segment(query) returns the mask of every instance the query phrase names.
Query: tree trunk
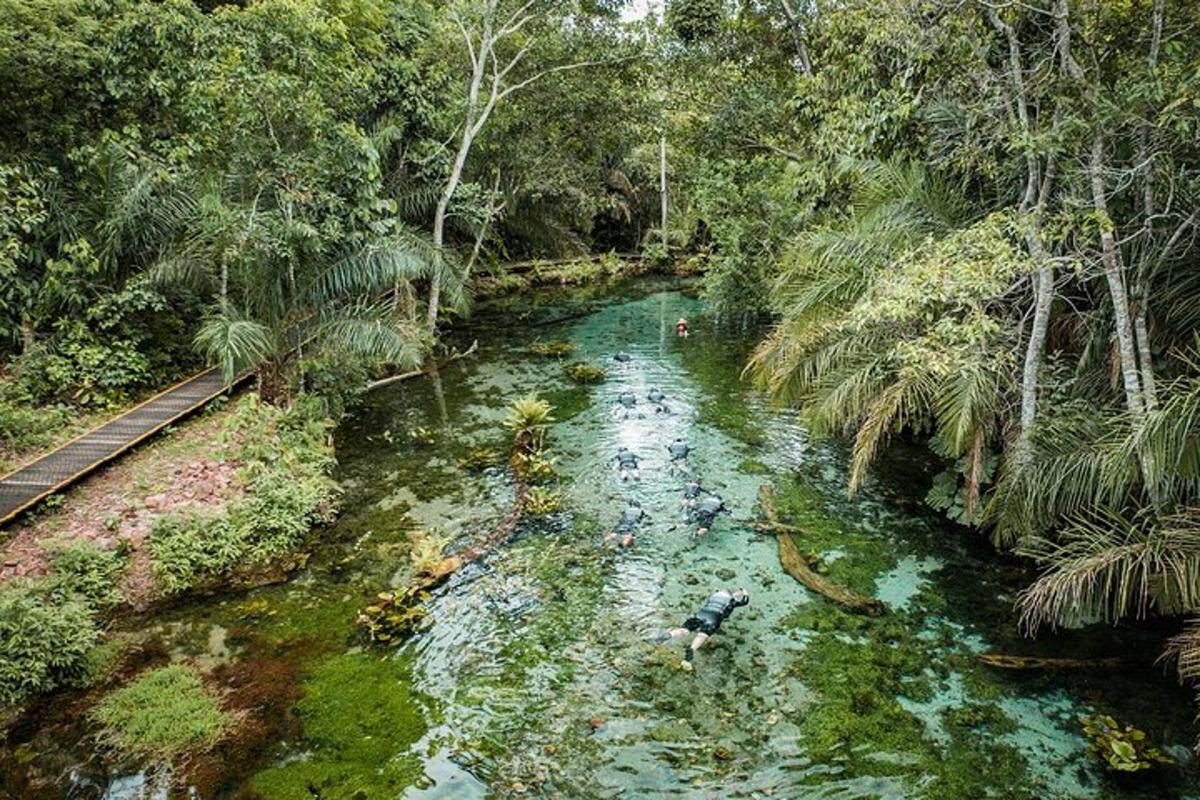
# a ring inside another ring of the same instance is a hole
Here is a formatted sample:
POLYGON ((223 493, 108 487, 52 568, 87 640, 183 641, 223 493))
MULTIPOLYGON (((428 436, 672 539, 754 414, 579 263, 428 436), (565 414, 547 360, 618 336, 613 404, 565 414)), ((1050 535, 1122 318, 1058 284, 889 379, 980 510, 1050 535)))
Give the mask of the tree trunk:
POLYGON ((1140 418, 1144 410, 1144 406, 1137 362, 1136 346, 1121 259, 1114 234, 1115 225, 1108 210, 1104 176, 1105 166, 1103 130, 1098 126, 1094 133, 1088 169, 1092 192, 1093 205, 1100 226, 1101 260, 1111 299, 1118 344, 1118 353, 1128 409, 1140 418))
POLYGON ((22 342, 22 355, 28 355, 35 345, 36 341, 36 327, 31 317, 23 314, 20 323, 20 330, 22 342))
POLYGON ((666 137, 665 133, 660 136, 660 189, 661 211, 661 234, 663 247, 668 249, 668 199, 666 137))
POLYGON ((813 77, 813 70, 807 45, 807 37, 803 21, 792 4, 792 0, 780 0, 784 15, 787 19, 800 64, 802 73, 808 77, 813 77))

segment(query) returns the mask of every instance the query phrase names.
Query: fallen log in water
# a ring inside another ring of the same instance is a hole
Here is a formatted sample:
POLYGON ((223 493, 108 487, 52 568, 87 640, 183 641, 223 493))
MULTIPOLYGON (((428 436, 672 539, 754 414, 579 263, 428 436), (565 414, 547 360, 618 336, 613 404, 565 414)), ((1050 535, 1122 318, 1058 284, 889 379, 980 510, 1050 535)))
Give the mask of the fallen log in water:
POLYGON ((1125 659, 1118 657, 1083 659, 1024 656, 990 653, 978 655, 979 662, 992 667, 1016 670, 1064 670, 1087 669, 1117 669, 1126 665, 1125 659))
POLYGON ((440 362, 424 366, 419 369, 369 382, 364 388, 364 393, 389 385, 416 377, 435 373, 454 361, 471 355, 476 351, 478 343, 477 339, 466 351, 460 352, 456 351, 440 362))
POLYGON ((850 611, 874 616, 883 614, 886 609, 885 605, 874 598, 859 594, 834 583, 811 568, 791 535, 799 529, 780 523, 773 502, 773 486, 763 485, 760 489, 760 504, 767 523, 758 529, 767 529, 777 537, 780 563, 788 573, 807 588, 825 597, 850 611))

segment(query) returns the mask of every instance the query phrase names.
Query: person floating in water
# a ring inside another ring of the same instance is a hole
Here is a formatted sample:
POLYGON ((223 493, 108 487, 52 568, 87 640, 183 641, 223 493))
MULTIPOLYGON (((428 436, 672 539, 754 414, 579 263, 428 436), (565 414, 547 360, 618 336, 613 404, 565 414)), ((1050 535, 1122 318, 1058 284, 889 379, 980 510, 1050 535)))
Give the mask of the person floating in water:
POLYGON ((618 362, 624 363, 632 361, 632 356, 630 354, 623 352, 619 352, 614 356, 614 360, 618 362))
POLYGON ((637 397, 633 392, 625 391, 619 394, 617 399, 618 407, 614 410, 614 415, 618 416, 622 415, 626 418, 628 418, 630 411, 636 407, 637 403, 637 397))
POLYGON ((616 543, 623 548, 631 547, 634 543, 638 526, 647 516, 638 502, 631 500, 614 528, 605 538, 605 543, 616 543))
POLYGON ((694 506, 702 495, 706 493, 699 482, 695 480, 691 480, 684 486, 682 505, 686 508, 690 508, 694 506))
POLYGON ((688 323, 686 319, 681 317, 675 325, 678 338, 687 338, 689 334, 688 327, 688 323))
POLYGON ((719 630, 723 622, 738 608, 749 604, 749 594, 743 587, 735 590, 719 589, 713 592, 695 614, 684 621, 681 627, 668 630, 665 635, 671 640, 691 633, 695 634, 693 640, 686 646, 681 667, 690 671, 695 652, 701 648, 709 638, 719 630))
POLYGON ((722 499, 718 495, 710 493, 697 502, 692 513, 693 520, 698 523, 697 535, 704 536, 712 526, 717 514, 727 510, 722 499))
POLYGON ((627 448, 622 448, 614 458, 618 472, 622 481, 628 480, 631 476, 634 480, 639 480, 638 469, 639 460, 637 455, 627 448))
POLYGON ((677 437, 667 448, 670 455, 672 468, 680 472, 687 473, 688 469, 686 460, 690 452, 690 447, 686 440, 681 437, 677 437))
POLYGON ((654 405, 655 414, 661 414, 670 413, 664 402, 666 395, 657 388, 652 388, 647 396, 647 400, 654 405))

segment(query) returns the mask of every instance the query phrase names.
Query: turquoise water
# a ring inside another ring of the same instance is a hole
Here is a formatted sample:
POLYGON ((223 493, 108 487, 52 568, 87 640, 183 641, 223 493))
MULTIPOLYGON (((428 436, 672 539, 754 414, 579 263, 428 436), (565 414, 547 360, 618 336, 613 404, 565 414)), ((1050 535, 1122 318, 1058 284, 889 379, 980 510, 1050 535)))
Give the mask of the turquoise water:
MULTIPOLYGON (((461 336, 481 342, 477 356, 445 368, 438 379, 388 387, 337 433, 345 513, 295 580, 237 597, 194 601, 127 626, 145 639, 146 660, 194 659, 224 684, 253 732, 201 759, 177 781, 202 797, 351 798, 999 798, 1175 797, 1194 792, 1190 696, 1150 669, 1118 674, 1053 675, 999 672, 979 665, 975 654, 990 650, 1076 656, 1153 649, 1133 631, 1105 629, 1031 643, 1017 637, 1011 602, 1028 575, 1021 565, 1000 559, 971 535, 926 513, 918 502, 933 467, 900 451, 855 500, 844 498, 844 455, 836 445, 811 442, 790 413, 771 408, 738 379, 756 331, 732 332, 709 323, 700 300, 674 287, 641 283, 609 298, 553 294, 483 311, 461 336), (475 446, 505 447, 504 408, 512 399, 536 390, 557 405, 549 440, 565 502, 559 514, 522 524, 508 546, 461 572, 429 600, 426 629, 398 647, 370 647, 353 626, 356 610, 407 576, 409 532, 420 529, 470 543, 505 515, 513 494, 505 475, 466 471, 457 461, 475 446), (809 593, 780 569, 775 539, 755 531, 758 490, 773 483, 781 510, 806 532, 797 543, 820 558, 831 578, 882 600, 890 611, 879 619, 854 616, 809 593), (1105 775, 1087 754, 1077 717, 1097 710, 1142 727, 1184 763, 1163 776, 1120 782, 1105 775), (700 653, 691 674, 678 668, 683 644, 655 644, 654 634, 679 623, 719 586, 746 586, 752 597, 700 653), (686 475, 672 468, 666 447, 677 436, 690 441, 689 470, 731 507, 706 537, 695 539, 679 504, 686 475), (593 387, 575 387, 562 376, 561 361, 526 352, 533 340, 571 340, 579 348, 570 358, 605 365, 609 378, 593 387), (632 550, 617 552, 597 546, 630 498, 648 512, 632 550), (627 415, 616 400, 627 389, 642 398, 654 386, 667 394, 668 414, 655 414, 645 400, 627 415), (610 460, 624 446, 643 457, 639 481, 621 482, 610 460), (672 328, 681 315, 692 320, 693 337, 680 341, 672 328)), ((89 749, 87 729, 61 699, 18 730, 3 773, 14 798, 187 796, 145 765, 107 765, 89 749)))

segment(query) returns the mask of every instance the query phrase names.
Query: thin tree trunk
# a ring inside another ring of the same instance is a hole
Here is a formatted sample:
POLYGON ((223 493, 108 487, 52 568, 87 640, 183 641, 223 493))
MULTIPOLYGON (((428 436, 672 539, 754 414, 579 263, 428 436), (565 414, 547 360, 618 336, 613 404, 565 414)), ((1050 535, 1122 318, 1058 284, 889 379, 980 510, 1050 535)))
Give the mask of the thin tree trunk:
MULTIPOLYGON (((1149 334, 1148 318, 1151 280, 1150 267, 1151 247, 1154 241, 1156 204, 1155 195, 1155 155, 1151 142, 1151 126, 1147 123, 1139 127, 1139 162, 1144 171, 1143 188, 1144 237, 1145 245, 1141 249, 1142 255, 1135 289, 1137 308, 1134 320, 1134 328, 1141 368, 1142 386, 1146 406, 1149 411, 1157 408, 1157 392, 1149 334)), ((1156 76, 1157 66, 1162 34, 1165 0, 1154 0, 1152 13, 1151 40, 1147 61, 1148 73, 1152 81, 1156 76)), ((1149 115, 1155 110, 1151 107, 1146 110, 1149 115)))
POLYGON ((807 36, 803 21, 794 7, 791 0, 780 0, 781 7, 788 22, 800 64, 802 73, 808 77, 813 77, 813 70, 807 44, 807 36))
POLYGON ((661 211, 661 227, 662 243, 665 249, 668 245, 668 197, 666 139, 665 132, 660 138, 660 189, 661 211))
POLYGON ((22 354, 27 355, 34 348, 36 341, 36 327, 31 317, 23 314, 20 323, 20 330, 22 341, 22 354))
POLYGON ((1108 210, 1104 176, 1105 167, 1104 135, 1099 125, 1094 133, 1088 169, 1092 192, 1093 206, 1099 220, 1101 248, 1101 260, 1111 299, 1118 344, 1118 353, 1128 409, 1139 417, 1143 414, 1144 406, 1136 353, 1136 346, 1128 298, 1120 255, 1114 234, 1115 225, 1108 210))

